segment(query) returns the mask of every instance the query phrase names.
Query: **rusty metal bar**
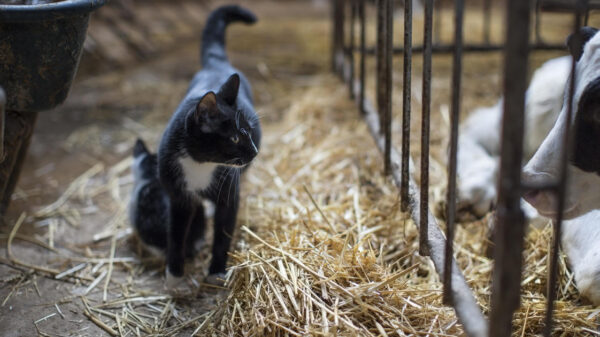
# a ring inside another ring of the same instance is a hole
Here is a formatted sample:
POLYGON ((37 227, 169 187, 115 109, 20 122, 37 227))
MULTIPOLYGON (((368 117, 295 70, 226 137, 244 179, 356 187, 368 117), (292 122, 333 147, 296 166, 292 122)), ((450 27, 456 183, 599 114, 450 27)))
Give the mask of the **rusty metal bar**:
POLYGON ((0 87, 0 164, 4 159, 4 142, 5 122, 5 112, 6 96, 4 91, 2 87, 0 87))
POLYGON ((439 13, 435 16, 435 21, 433 25, 433 40, 434 40, 436 44, 441 43, 441 35, 443 7, 443 0, 435 0, 434 3, 434 12, 435 12, 439 13))
POLYGON ((360 35, 360 48, 359 73, 360 80, 359 103, 359 109, 361 113, 364 113, 365 87, 366 83, 365 78, 366 70, 365 68, 366 54, 365 50, 366 46, 366 27, 365 0, 358 0, 359 4, 360 35))
POLYGON ((350 98, 354 100, 354 92, 352 86, 354 82, 355 68, 354 49, 355 51, 355 28, 356 6, 356 0, 349 0, 350 6, 350 18, 349 22, 350 26, 350 38, 348 52, 348 56, 351 66, 349 70, 349 82, 348 87, 350 98))
POLYGON ((332 40, 333 44, 331 60, 332 64, 332 70, 340 76, 343 67, 344 39, 344 13, 343 9, 344 5, 344 0, 333 0, 332 5, 332 19, 333 23, 332 32, 332 40))
MULTIPOLYGON (((567 104, 566 125, 563 135, 563 147, 561 155, 561 164, 558 188, 557 189, 557 216, 554 225, 553 241, 550 259, 550 265, 548 279, 547 297, 544 336, 551 337, 552 331, 554 302, 556 298, 556 286, 558 274, 558 255, 560 243, 562 224, 567 190, 568 176, 569 151, 572 143, 572 134, 570 124, 573 114, 573 102, 575 93, 576 73, 576 61, 573 57, 571 68, 571 75, 568 89, 569 89, 567 104)), ((575 41, 581 41, 582 39, 579 29, 581 25, 581 16, 585 10, 587 1, 583 0, 577 0, 577 4, 574 25, 574 31, 572 39, 575 41)))
POLYGON ((541 12, 542 12, 541 8, 542 4, 541 5, 542 0, 536 0, 535 13, 535 20, 534 24, 535 30, 535 43, 539 44, 543 44, 543 41, 541 37, 541 12))
POLYGON ((377 28, 376 35, 376 51, 375 55, 376 59, 376 87, 375 85, 376 95, 377 111, 378 111, 381 124, 379 129, 383 134, 384 130, 384 119, 382 115, 385 103, 385 84, 387 83, 386 74, 384 70, 385 56, 385 36, 387 29, 386 20, 386 14, 387 0, 376 0, 376 24, 377 28))
POLYGON ((385 61, 383 70, 385 74, 385 83, 384 108, 382 113, 383 118, 385 142, 384 161, 384 171, 386 175, 391 173, 391 142, 392 114, 392 98, 393 84, 392 80, 393 74, 392 64, 393 34, 393 0, 385 0, 386 4, 385 21, 386 26, 385 39, 385 61))
POLYGON ((523 212, 520 207, 521 193, 520 187, 524 137, 525 105, 525 95, 527 88, 527 71, 529 51, 529 33, 530 1, 511 0, 507 1, 506 46, 504 56, 504 110, 502 124, 500 171, 498 185, 497 223, 495 228, 494 257, 495 261, 492 282, 491 310, 489 337, 510 336, 512 329, 512 317, 520 302, 520 291, 523 243, 525 232, 525 221, 523 212))
POLYGON ((455 0, 455 21, 454 25, 455 33, 453 58, 452 91, 450 137, 450 151, 449 156, 447 193, 446 236, 447 243, 445 252, 444 277, 443 281, 444 285, 443 302, 448 305, 452 304, 452 281, 451 274, 453 251, 453 245, 456 209, 456 181, 458 138, 458 129, 460 109, 461 78, 462 68, 463 21, 464 17, 464 0, 455 0))
POLYGON ((483 7, 483 40, 486 45, 489 45, 491 41, 491 29, 490 31, 491 23, 491 0, 484 0, 483 7))
POLYGON ((429 202, 429 160, 430 126, 431 94, 432 60, 432 36, 433 14, 434 0, 426 0, 424 10, 424 42, 422 95, 421 143, 420 166, 420 191, 419 214, 420 223, 419 226, 420 233, 419 238, 420 242, 419 247, 419 251, 420 255, 425 256, 429 255, 429 250, 427 244, 429 227, 429 223, 427 217, 429 210, 428 206, 429 202))
POLYGON ((402 211, 407 211, 408 207, 408 187, 410 143, 411 97, 412 54, 412 0, 406 0, 404 8, 404 47, 403 70, 403 101, 402 124, 402 147, 401 152, 402 156, 400 197, 401 195, 401 207, 402 211))

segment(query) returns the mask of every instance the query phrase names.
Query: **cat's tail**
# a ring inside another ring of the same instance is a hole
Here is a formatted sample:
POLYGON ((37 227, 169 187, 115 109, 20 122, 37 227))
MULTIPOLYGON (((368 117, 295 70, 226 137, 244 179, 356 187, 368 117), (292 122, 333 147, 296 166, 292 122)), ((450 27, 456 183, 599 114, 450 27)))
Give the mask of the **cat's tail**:
POLYGON ((147 154, 149 153, 149 149, 148 151, 147 147, 142 139, 138 138, 136 141, 136 142, 133 149, 133 156, 136 157, 137 157, 143 154, 147 154))
POLYGON ((225 31, 228 24, 239 21, 247 24, 251 24, 257 21, 256 16, 250 11, 238 5, 227 5, 218 8, 211 13, 206 23, 202 37, 202 44, 201 61, 203 66, 206 66, 209 62, 214 60, 223 61, 227 61, 227 57, 225 49, 225 31))

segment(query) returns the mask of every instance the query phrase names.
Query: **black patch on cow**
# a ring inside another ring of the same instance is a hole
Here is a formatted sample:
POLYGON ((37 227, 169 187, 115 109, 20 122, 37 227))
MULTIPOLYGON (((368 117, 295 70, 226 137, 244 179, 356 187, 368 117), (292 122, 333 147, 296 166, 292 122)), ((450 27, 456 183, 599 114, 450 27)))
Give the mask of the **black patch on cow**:
POLYGON ((566 43, 571 54, 573 58, 577 61, 580 59, 583 53, 585 45, 598 31, 598 29, 591 27, 586 26, 579 29, 578 33, 571 34, 567 39, 566 43))
POLYGON ((580 99, 575 117, 574 130, 574 141, 571 161, 577 167, 587 172, 594 172, 600 175, 600 76, 587 85, 580 99))

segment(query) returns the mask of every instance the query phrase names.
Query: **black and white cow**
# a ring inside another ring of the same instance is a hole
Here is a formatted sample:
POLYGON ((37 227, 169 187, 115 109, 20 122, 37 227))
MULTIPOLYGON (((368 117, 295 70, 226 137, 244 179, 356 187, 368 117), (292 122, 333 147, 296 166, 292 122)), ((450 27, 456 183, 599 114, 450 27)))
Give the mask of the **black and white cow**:
MULTIPOLYGON (((578 42, 571 38, 568 42, 572 56, 577 60, 575 75, 575 93, 573 99, 573 117, 571 121, 567 121, 568 95, 564 94, 564 101, 556 123, 537 151, 525 167, 523 171, 523 179, 525 183, 538 183, 558 180, 559 175, 564 131, 568 126, 574 134, 574 144, 568 165, 570 179, 565 203, 564 214, 565 219, 571 219, 595 209, 600 209, 600 36, 594 28, 586 27, 581 30, 582 41, 578 42)), ((556 199, 554 194, 548 191, 531 191, 524 198, 543 215, 549 217, 556 216, 556 199)))
MULTIPOLYGON (((549 60, 535 71, 526 95, 526 133, 524 153, 526 160, 533 156, 524 169, 523 179, 527 183, 540 183, 557 177, 562 143, 561 136, 565 126, 566 105, 567 97, 565 93, 570 75, 572 56, 577 60, 574 106, 574 118, 569 125, 575 133, 575 144, 569 167, 570 172, 569 197, 567 202, 564 226, 561 240, 563 249, 567 255, 578 288, 582 296, 590 300, 596 305, 600 304, 600 212, 600 194, 600 84, 600 35, 592 28, 582 29, 585 45, 577 48, 571 40, 569 44, 572 55, 549 60)), ((502 109, 502 99, 495 106, 476 110, 461 126, 458 157, 458 188, 459 206, 481 216, 489 211, 495 204, 502 109)), ((540 191, 527 194, 527 199, 536 209, 523 202, 524 209, 530 219, 540 219, 538 214, 553 217, 556 203, 549 194, 540 191)))

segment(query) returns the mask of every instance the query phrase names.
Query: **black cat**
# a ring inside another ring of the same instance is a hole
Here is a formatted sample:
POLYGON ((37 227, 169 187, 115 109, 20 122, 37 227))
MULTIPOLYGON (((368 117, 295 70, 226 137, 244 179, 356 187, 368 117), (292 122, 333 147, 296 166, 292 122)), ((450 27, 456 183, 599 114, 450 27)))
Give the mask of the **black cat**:
MULTIPOLYGON (((131 224, 147 250, 158 256, 165 256, 167 248, 168 224, 169 219, 168 208, 168 197, 158 178, 158 164, 157 155, 150 152, 142 140, 138 139, 134 147, 133 152, 134 161, 132 166, 132 170, 134 177, 134 185, 129 206, 129 216, 131 224)), ((192 228, 191 237, 191 242, 194 244, 186 246, 186 257, 192 257, 195 253, 195 245, 199 243, 203 238, 204 228, 192 228)), ((199 213, 195 216, 205 216, 199 213)))
POLYGON ((214 238, 209 275, 221 274, 225 272, 228 252, 235 227, 239 200, 239 177, 258 153, 261 135, 259 120, 254 110, 250 84, 243 74, 229 63, 225 49, 225 28, 230 22, 240 21, 253 24, 257 18, 249 11, 236 5, 220 7, 210 14, 202 36, 202 70, 195 75, 184 98, 170 120, 163 135, 158 152, 158 178, 168 198, 167 265, 167 285, 172 284, 184 274, 184 259, 192 249, 195 240, 206 226, 201 198, 210 199, 215 205, 214 225, 214 238))

